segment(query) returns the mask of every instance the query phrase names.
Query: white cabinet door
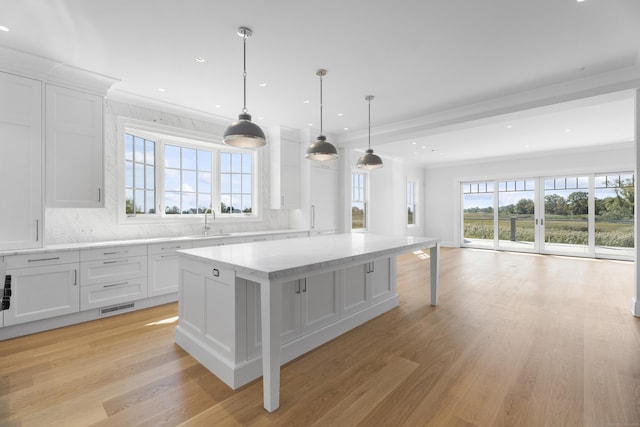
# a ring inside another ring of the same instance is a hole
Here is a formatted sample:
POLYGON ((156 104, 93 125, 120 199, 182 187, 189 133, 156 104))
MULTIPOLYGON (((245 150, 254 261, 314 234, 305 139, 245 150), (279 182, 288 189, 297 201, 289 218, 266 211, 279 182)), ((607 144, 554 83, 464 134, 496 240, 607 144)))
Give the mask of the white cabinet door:
POLYGON ((276 127, 269 130, 270 170, 271 185, 270 189, 271 193, 270 206, 271 209, 289 208, 300 208, 300 200, 301 162, 302 161, 301 148, 299 142, 297 142, 297 133, 280 127, 276 127))
POLYGON ((103 207, 103 96, 96 95, 51 85, 46 85, 46 203, 48 207, 103 207))
POLYGON ((343 315, 349 315, 365 308, 371 303, 371 294, 368 276, 369 263, 345 268, 344 275, 342 305, 342 311, 343 315))
POLYGON ((178 291, 179 278, 178 273, 179 266, 177 250, 186 249, 193 247, 192 242, 182 242, 178 243, 165 243, 148 245, 148 297, 172 293, 178 291))
POLYGON ((396 281, 394 276, 396 271, 393 267, 395 264, 395 258, 383 258, 371 262, 370 265, 369 277, 371 284, 372 304, 387 298, 396 293, 396 281))
POLYGON ((12 294, 10 308, 4 312, 4 322, 6 326, 43 319, 66 314, 79 312, 79 297, 78 274, 79 264, 74 264, 62 264, 28 268, 8 269, 6 274, 11 275, 12 281, 12 294))
POLYGON ((336 169, 322 165, 318 166, 315 165, 311 167, 311 188, 310 197, 311 203, 310 222, 310 226, 312 233, 330 233, 337 231, 338 221, 337 207, 338 195, 338 174, 336 169))
POLYGON ((331 271, 310 276, 301 280, 301 284, 302 288, 301 293, 302 296, 301 301, 302 331, 303 333, 320 327, 333 322, 339 319, 340 315, 339 300, 340 302, 340 283, 337 277, 338 272, 331 271))
POLYGON ((0 249, 18 249, 41 247, 42 222, 42 84, 38 81, 0 72, 0 249))
MULTIPOLYGON (((296 338, 301 334, 300 300, 301 290, 300 280, 297 280, 283 283, 282 298, 282 304, 281 345, 296 338)), ((247 358, 248 360, 261 355, 261 339, 262 335, 261 326, 261 318, 260 293, 259 284, 255 282, 246 281, 247 287, 247 358)))

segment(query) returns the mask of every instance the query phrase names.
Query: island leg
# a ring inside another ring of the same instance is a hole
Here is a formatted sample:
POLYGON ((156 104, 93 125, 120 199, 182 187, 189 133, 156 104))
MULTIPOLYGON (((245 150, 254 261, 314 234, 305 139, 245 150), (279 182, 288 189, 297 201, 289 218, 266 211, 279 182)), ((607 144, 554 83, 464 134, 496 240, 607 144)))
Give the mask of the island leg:
POLYGON ((263 394, 264 408, 271 413, 279 407, 280 375, 280 341, 281 329, 282 281, 277 279, 272 281, 265 279, 260 282, 262 339, 262 361, 263 383, 263 394))
POLYGON ((438 297, 439 275, 439 264, 440 248, 440 244, 438 241, 434 246, 430 248, 430 276, 431 298, 431 305, 434 306, 438 305, 438 297))

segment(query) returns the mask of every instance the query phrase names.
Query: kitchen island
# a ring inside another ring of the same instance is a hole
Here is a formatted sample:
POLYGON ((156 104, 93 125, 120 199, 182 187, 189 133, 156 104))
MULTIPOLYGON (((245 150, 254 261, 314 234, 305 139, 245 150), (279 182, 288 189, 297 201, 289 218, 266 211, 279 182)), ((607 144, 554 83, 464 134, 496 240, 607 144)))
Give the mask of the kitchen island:
POLYGON ((437 304, 439 243, 436 238, 416 237, 393 237, 362 233, 353 233, 302 238, 283 241, 254 242, 220 247, 208 247, 179 251, 179 321, 175 337, 178 344, 229 386, 235 389, 263 375, 264 406, 270 413, 279 407, 280 366, 316 347, 397 306, 399 302, 396 287, 396 255, 422 249, 430 249, 430 297, 432 306, 437 304))

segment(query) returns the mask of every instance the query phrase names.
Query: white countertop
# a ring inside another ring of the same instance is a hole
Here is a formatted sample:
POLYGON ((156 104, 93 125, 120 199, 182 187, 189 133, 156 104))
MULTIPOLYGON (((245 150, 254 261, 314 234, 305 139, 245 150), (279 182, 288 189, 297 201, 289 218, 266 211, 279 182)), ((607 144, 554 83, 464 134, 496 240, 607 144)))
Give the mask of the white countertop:
POLYGON ((357 261, 392 255, 435 246, 439 240, 435 238, 423 237, 400 237, 386 236, 367 233, 345 233, 347 234, 328 235, 281 240, 244 243, 228 246, 206 247, 177 251, 187 257, 212 263, 219 267, 232 269, 237 272, 270 279, 292 275, 326 267, 330 267, 357 261))
POLYGON ((109 241, 68 243, 51 245, 47 245, 39 248, 0 250, 0 257, 15 255, 46 253, 50 252, 97 248, 121 246, 142 245, 167 242, 193 241, 225 239, 232 239, 235 237, 240 237, 285 234, 291 233, 308 232, 308 230, 300 230, 287 229, 283 230, 255 231, 223 234, 217 235, 218 234, 184 236, 144 238, 136 239, 109 241))

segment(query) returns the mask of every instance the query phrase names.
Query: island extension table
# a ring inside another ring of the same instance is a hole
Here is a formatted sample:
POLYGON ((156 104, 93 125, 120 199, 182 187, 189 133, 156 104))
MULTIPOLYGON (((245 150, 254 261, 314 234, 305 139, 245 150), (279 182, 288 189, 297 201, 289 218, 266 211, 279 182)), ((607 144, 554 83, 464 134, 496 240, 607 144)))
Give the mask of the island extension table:
POLYGON ((429 249, 430 287, 431 306, 438 304, 439 239, 424 237, 394 237, 363 233, 350 233, 199 248, 179 251, 179 320, 175 335, 176 343, 233 389, 263 376, 264 408, 271 413, 279 407, 281 365, 397 306, 399 302, 396 286, 396 256, 403 253, 429 249))

